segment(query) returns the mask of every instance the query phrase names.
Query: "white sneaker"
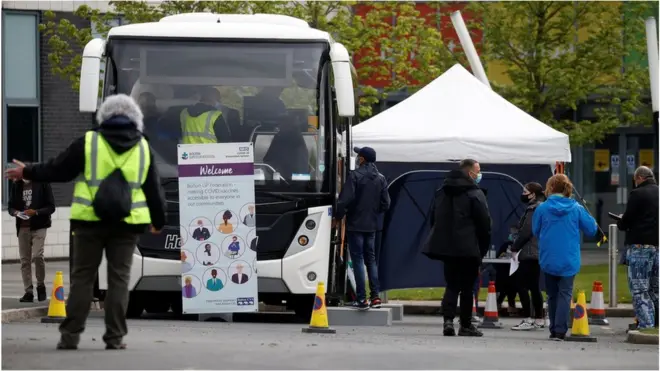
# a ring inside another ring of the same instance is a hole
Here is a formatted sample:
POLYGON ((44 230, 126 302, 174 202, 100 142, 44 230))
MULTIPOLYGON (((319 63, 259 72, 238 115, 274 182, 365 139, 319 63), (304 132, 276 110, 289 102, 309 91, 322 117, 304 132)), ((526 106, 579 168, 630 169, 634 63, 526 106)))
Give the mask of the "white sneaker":
POLYGON ((548 326, 545 325, 545 321, 543 320, 538 319, 534 321, 534 326, 538 329, 543 329, 548 326))
POLYGON ((512 330, 517 331, 526 331, 535 330, 538 328, 533 321, 529 319, 525 319, 518 325, 512 327, 512 330))

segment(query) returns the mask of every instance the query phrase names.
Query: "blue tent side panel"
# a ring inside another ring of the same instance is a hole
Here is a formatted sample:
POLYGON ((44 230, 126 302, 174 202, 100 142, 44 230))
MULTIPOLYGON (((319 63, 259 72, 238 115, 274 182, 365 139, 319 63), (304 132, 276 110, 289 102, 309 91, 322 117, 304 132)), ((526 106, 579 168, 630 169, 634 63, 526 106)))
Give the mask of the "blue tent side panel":
MULTIPOLYGON (((430 230, 429 216, 435 190, 440 188, 449 170, 455 168, 456 164, 425 164, 381 163, 378 168, 388 179, 390 186, 391 208, 385 216, 378 243, 379 278, 382 291, 400 288, 445 287, 442 263, 428 258, 420 252, 430 230), (421 166, 426 170, 415 170, 421 166)), ((522 184, 533 180, 543 184, 551 174, 549 166, 509 165, 483 165, 484 176, 480 186, 485 190, 493 223, 493 230, 491 244, 497 246, 504 242, 508 234, 508 227, 517 222, 523 211, 523 207, 519 200, 522 184)))

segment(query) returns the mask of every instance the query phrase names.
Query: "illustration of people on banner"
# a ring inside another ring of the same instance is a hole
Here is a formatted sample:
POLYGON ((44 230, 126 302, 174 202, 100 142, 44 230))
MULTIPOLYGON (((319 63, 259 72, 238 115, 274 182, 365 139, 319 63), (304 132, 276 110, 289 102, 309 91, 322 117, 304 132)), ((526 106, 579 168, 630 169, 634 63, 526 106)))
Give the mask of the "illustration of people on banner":
POLYGON ((256 241, 256 225, 254 180, 253 147, 251 143, 218 143, 214 144, 180 144, 178 148, 179 196, 181 231, 190 234, 181 239, 182 296, 184 313, 226 313, 258 311, 258 291, 256 275, 256 248, 251 247, 256 241))

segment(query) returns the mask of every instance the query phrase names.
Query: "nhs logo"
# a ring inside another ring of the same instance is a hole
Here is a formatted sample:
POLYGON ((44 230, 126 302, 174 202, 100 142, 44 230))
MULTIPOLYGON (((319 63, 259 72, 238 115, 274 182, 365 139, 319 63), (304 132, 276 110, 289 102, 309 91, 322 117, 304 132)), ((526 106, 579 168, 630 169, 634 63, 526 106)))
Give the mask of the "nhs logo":
POLYGON ((177 234, 167 234, 165 240, 164 248, 167 249, 180 249, 180 244, 181 240, 179 235, 177 234))
POLYGON ((253 306, 254 304, 254 297, 246 297, 240 298, 240 297, 236 299, 237 301, 237 306, 253 306))

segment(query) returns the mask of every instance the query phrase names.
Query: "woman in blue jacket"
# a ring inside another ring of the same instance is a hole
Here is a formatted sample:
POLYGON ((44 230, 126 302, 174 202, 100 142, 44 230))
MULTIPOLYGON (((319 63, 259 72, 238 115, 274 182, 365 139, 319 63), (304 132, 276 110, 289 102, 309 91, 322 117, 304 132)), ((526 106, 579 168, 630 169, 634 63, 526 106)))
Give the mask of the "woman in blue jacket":
POLYGON ((545 278, 545 284, 548 297, 548 311, 550 322, 550 339, 560 341, 564 340, 568 327, 571 300, 575 275, 579 272, 581 263, 580 254, 580 231, 590 236, 595 236, 598 230, 595 219, 588 213, 584 207, 571 198, 573 185, 565 174, 558 174, 551 177, 546 184, 547 201, 538 206, 533 216, 532 227, 533 234, 537 237, 539 253, 539 263, 545 278))

